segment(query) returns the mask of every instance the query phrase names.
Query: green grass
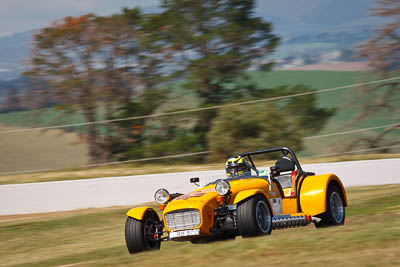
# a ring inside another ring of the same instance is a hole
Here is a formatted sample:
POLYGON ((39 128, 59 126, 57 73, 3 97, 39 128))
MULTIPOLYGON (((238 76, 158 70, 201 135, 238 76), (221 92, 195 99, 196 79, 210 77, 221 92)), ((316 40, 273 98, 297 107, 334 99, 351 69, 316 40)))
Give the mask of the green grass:
POLYGON ((163 242, 161 250, 129 255, 125 246, 124 233, 125 212, 128 208, 95 209, 37 215, 15 216, 0 216, 0 266, 152 266, 208 266, 214 264, 221 266, 304 265, 327 266, 399 266, 400 260, 400 185, 387 185, 383 186, 348 188, 347 192, 349 204, 345 226, 317 229, 312 225, 305 227, 273 231, 271 236, 245 239, 239 237, 235 240, 195 245, 188 242, 163 242))
POLYGON ((75 123, 80 123, 85 122, 82 114, 78 113, 67 117, 60 111, 55 110, 50 108, 37 111, 28 111, 12 112, 0 114, 0 122, 4 124, 9 125, 27 127, 36 127, 54 125, 70 124, 75 123))

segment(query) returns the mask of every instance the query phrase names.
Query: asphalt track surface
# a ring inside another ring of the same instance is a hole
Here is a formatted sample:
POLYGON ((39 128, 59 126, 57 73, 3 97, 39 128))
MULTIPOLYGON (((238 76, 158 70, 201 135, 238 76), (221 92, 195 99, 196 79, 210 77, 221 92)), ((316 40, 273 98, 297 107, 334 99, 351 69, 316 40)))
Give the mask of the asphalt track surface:
MULTIPOLYGON (((153 201, 154 192, 159 188, 165 188, 171 193, 179 192, 184 193, 194 190, 198 187, 189 183, 189 177, 199 177, 203 184, 225 177, 225 172, 223 170, 193 172, 158 174, 101 178, 78 180, 35 183, 4 185, 0 185, 0 215, 40 213, 115 206, 128 206, 153 201)), ((372 160, 302 165, 303 170, 319 174, 334 173, 341 179, 345 187, 375 185, 400 183, 400 158, 397 159, 372 160)))

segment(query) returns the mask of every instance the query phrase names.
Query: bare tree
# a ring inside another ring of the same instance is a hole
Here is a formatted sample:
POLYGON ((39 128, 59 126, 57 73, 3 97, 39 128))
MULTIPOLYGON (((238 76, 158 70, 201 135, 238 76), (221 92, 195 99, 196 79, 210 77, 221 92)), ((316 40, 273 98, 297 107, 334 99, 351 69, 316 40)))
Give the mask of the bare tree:
MULTIPOLYGON (((375 36, 363 44, 359 47, 358 56, 368 60, 369 70, 368 76, 381 77, 382 79, 399 76, 400 62, 400 0, 377 0, 375 5, 371 10, 371 15, 381 18, 384 24, 377 28, 375 36)), ((387 118, 397 122, 400 117, 400 81, 396 80, 392 80, 374 85, 362 87, 359 92, 360 98, 356 99, 358 103, 362 103, 362 109, 360 113, 355 115, 354 119, 348 124, 353 124, 360 121, 367 120, 376 114, 384 112, 387 116, 387 118)), ((347 147, 348 150, 357 145, 365 145, 369 148, 377 148, 381 146, 391 146, 400 143, 398 140, 391 141, 387 138, 389 134, 396 130, 400 129, 400 123, 395 123, 385 129, 380 133, 373 137, 361 137, 347 147)))
POLYGON ((130 101, 135 89, 131 84, 139 84, 146 89, 150 86, 142 82, 147 75, 146 69, 155 70, 158 63, 151 60, 151 50, 148 43, 141 40, 146 33, 142 26, 142 15, 138 9, 125 9, 122 13, 107 17, 100 17, 90 14, 75 18, 67 17, 54 23, 49 27, 43 29, 35 35, 30 70, 26 73, 31 77, 43 81, 52 87, 45 92, 52 94, 57 100, 58 109, 69 113, 78 112, 82 113, 87 123, 85 135, 89 148, 89 155, 92 163, 96 163, 110 159, 114 132, 112 123, 100 126, 97 121, 103 119, 113 119, 118 108, 130 101))

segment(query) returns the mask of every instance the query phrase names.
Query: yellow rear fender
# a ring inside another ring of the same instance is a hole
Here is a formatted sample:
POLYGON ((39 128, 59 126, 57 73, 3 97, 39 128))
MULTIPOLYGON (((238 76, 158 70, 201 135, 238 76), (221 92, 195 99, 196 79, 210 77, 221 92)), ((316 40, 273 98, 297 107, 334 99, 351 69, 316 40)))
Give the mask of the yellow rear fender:
POLYGON ((344 206, 347 206, 347 198, 344 187, 340 180, 336 175, 332 174, 321 175, 309 176, 304 179, 301 184, 300 193, 300 205, 302 212, 311 215, 317 215, 326 212, 326 204, 327 194, 329 186, 335 185, 341 190, 344 202, 344 206))
POLYGON ((148 207, 143 207, 133 208, 129 210, 128 211, 126 214, 128 216, 135 219, 139 220, 143 220, 144 217, 147 212, 149 212, 154 213, 158 220, 160 220, 158 215, 156 211, 152 208, 147 206, 148 207))
MULTIPOLYGON (((258 194, 260 194, 262 195, 268 200, 268 197, 266 193, 263 190, 259 189, 248 189, 250 190, 245 190, 241 191, 237 194, 236 195, 234 199, 233 204, 237 204, 245 200, 258 194)), ((270 209, 271 213, 273 213, 273 210, 269 201, 266 201, 270 209)))

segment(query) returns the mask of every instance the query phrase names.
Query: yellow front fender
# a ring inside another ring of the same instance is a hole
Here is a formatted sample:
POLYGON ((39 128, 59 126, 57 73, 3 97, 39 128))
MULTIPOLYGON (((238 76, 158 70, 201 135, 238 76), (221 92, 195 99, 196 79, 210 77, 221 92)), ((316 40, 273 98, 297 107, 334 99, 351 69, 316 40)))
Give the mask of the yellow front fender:
POLYGON ((262 190, 258 189, 248 189, 250 190, 245 190, 241 191, 235 196, 233 204, 235 204, 239 203, 239 202, 257 194, 263 194, 267 199, 267 195, 262 190))
POLYGON ((144 215, 149 211, 154 213, 157 217, 158 221, 159 219, 157 212, 152 208, 147 206, 148 207, 143 207, 131 208, 131 209, 127 211, 126 215, 135 219, 139 220, 143 220, 144 215))
MULTIPOLYGON (((263 190, 259 189, 251 189, 247 190, 244 190, 237 193, 234 199, 233 204, 236 204, 246 199, 258 194, 262 194, 268 200, 268 197, 266 193, 263 190)), ((273 213, 273 210, 269 201, 267 203, 269 207, 271 212, 273 213)))
POLYGON ((345 191, 343 186, 340 180, 336 175, 332 174, 327 174, 323 175, 318 175, 305 177, 300 189, 300 205, 302 212, 311 215, 317 215, 326 212, 326 201, 328 188, 332 182, 333 183, 336 184, 342 192, 344 202, 344 206, 347 206, 347 199, 345 191))

